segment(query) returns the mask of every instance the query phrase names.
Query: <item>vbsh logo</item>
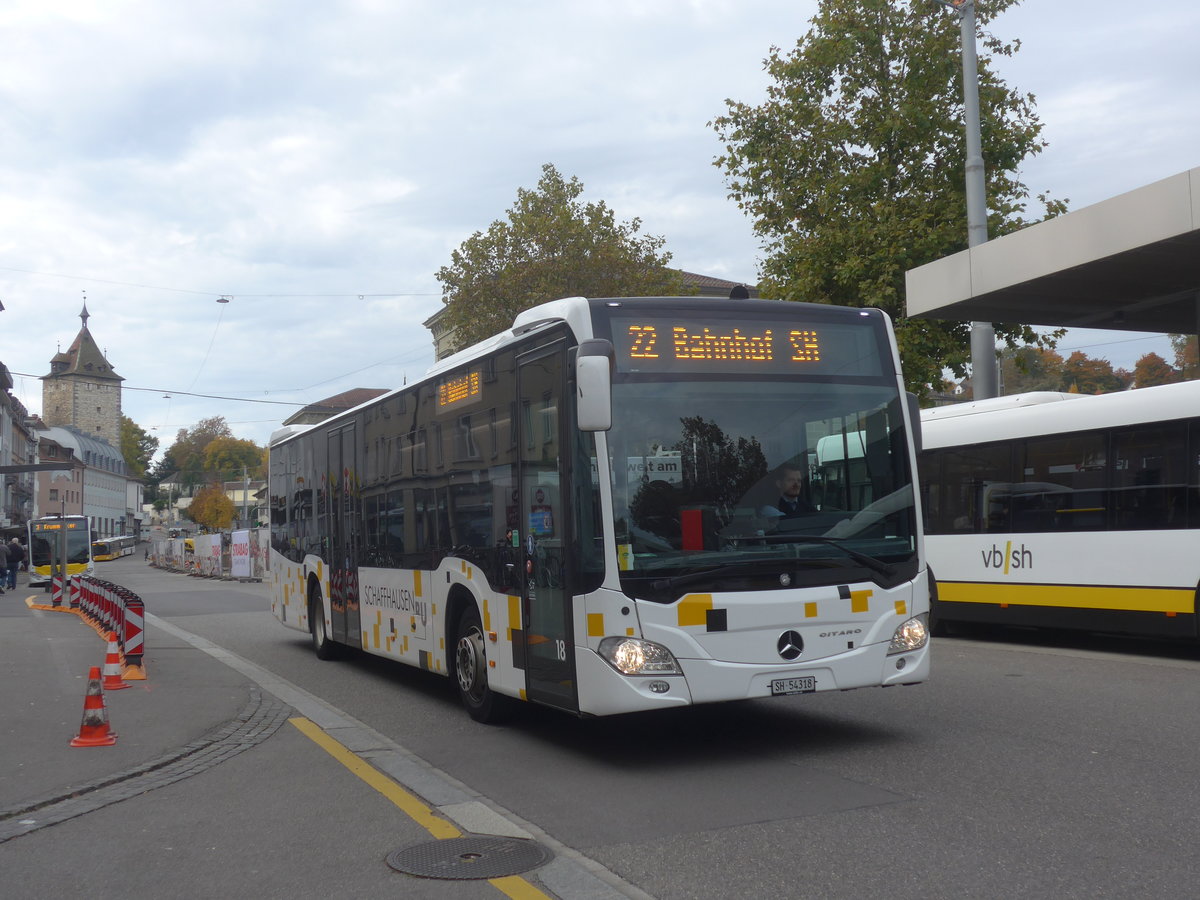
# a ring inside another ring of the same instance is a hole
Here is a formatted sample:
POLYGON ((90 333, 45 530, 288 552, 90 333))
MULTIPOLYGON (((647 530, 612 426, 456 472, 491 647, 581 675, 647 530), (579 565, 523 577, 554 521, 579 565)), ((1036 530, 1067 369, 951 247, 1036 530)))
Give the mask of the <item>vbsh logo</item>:
POLYGON ((983 564, 986 568, 1002 570, 1003 574, 1008 574, 1010 570, 1033 569, 1033 553, 1022 543, 1019 548, 1014 549, 1012 542, 1008 541, 1003 549, 994 544, 990 550, 981 550, 983 564))

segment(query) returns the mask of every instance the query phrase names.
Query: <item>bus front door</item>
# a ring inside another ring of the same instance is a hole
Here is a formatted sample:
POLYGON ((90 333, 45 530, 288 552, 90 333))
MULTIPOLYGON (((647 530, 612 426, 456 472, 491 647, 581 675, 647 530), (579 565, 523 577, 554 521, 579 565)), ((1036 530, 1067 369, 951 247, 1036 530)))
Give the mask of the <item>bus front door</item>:
POLYGON ((560 344, 527 353, 518 360, 520 471, 519 523, 523 566, 522 629, 525 645, 527 699, 567 710, 578 710, 574 660, 570 553, 566 553, 569 536, 562 458, 568 445, 563 430, 570 425, 563 413, 566 355, 565 346, 560 344))

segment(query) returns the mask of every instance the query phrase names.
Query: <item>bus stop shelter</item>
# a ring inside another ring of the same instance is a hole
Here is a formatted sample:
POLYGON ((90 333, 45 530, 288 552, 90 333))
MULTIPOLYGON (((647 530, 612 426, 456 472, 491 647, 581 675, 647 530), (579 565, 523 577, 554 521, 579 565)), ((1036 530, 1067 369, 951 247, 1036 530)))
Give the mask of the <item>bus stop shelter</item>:
POLYGON ((918 267, 906 273, 907 314, 916 317, 1181 334, 1200 334, 1200 168, 1196 168, 918 267))

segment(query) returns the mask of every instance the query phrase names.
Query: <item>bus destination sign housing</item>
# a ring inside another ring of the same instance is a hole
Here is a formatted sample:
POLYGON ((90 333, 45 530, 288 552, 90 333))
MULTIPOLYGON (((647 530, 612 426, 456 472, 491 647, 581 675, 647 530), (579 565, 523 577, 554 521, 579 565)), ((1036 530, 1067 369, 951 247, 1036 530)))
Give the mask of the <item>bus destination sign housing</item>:
POLYGON ((806 323, 753 316, 739 317, 724 315, 707 319, 694 315, 671 317, 638 315, 630 316, 614 315, 611 323, 617 370, 624 373, 718 373, 880 376, 882 354, 874 330, 835 322, 806 323))

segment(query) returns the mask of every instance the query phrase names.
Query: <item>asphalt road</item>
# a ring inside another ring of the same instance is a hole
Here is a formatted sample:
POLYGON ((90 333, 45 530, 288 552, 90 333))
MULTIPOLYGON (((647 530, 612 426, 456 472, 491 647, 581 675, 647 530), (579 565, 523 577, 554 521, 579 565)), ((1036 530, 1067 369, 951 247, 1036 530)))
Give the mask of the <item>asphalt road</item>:
MULTIPOLYGON (((104 575, 143 596, 149 613, 297 686, 364 724, 553 841, 647 894, 660 898, 795 897, 982 898, 1005 897, 1194 897, 1200 797, 1200 654, 1193 648, 1091 638, 977 634, 937 641, 932 680, 923 686, 782 698, 657 714, 582 721, 533 707, 505 727, 480 726, 464 715, 445 679, 360 655, 331 664, 315 660, 303 638, 271 619, 265 586, 202 581, 150 571, 139 558, 112 563, 104 575)), ((338 792, 324 797, 331 764, 298 735, 284 731, 198 778, 238 780, 223 809, 197 817, 201 836, 248 811, 271 810, 272 833, 246 828, 241 841, 262 840, 254 865, 276 870, 290 897, 313 896, 341 883, 348 897, 381 883, 410 896, 488 896, 439 892, 440 885, 377 872, 383 847, 400 844, 404 826, 361 797, 347 808, 338 792), (315 864, 321 878, 295 879, 315 864), (334 809, 336 826, 321 810, 334 809)), ((199 786, 184 783, 0 845, 0 869, 23 844, 36 856, 88 827, 88 819, 119 816, 127 804, 154 803, 158 815, 189 821, 193 808, 206 808, 199 786)), ((190 897, 185 869, 176 894, 190 897)), ((188 715, 188 696, 180 694, 177 714, 188 715)))

